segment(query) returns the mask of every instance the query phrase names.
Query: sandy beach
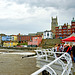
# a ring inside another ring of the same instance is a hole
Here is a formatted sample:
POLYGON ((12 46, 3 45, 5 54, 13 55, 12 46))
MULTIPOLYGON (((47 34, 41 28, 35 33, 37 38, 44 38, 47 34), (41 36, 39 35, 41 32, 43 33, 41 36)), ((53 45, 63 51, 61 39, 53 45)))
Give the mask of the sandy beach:
POLYGON ((22 58, 24 55, 10 54, 0 54, 0 75, 29 75, 39 69, 37 68, 36 67, 36 58, 28 57, 22 58))

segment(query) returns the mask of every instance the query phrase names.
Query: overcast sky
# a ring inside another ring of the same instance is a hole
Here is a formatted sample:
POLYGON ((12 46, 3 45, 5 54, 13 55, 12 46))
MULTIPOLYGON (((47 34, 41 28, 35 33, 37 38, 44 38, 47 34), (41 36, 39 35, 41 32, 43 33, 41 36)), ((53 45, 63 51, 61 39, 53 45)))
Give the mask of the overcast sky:
POLYGON ((65 23, 69 23, 71 26, 71 21, 74 16, 75 18, 75 0, 0 0, 0 33, 4 33, 8 35, 13 34, 17 35, 19 33, 23 34, 34 33, 43 31, 48 30, 52 29, 51 28, 51 17, 56 17, 57 15, 58 21, 58 25, 63 25, 65 23))

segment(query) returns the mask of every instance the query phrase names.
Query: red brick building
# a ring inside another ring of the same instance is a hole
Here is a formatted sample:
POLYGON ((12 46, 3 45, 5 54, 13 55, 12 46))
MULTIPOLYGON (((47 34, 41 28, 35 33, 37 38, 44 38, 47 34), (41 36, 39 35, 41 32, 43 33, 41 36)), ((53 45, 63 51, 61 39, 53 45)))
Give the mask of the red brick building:
POLYGON ((18 35, 17 38, 19 43, 24 43, 31 40, 31 36, 25 35, 18 35))
POLYGON ((59 26, 55 27, 55 38, 65 38, 69 36, 73 33, 75 33, 75 22, 74 17, 72 21, 71 20, 71 25, 65 24, 63 26, 59 26))
POLYGON ((43 37, 39 35, 32 36, 30 35, 22 35, 18 34, 17 37, 18 42, 20 43, 24 43, 30 41, 32 41, 33 37, 43 37))

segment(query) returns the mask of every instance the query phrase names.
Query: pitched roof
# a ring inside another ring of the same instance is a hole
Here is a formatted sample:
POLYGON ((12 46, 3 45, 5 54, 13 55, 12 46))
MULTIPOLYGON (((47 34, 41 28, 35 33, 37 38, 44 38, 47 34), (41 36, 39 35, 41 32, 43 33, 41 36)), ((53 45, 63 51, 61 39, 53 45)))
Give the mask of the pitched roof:
POLYGON ((68 37, 74 36, 75 38, 75 33, 73 33, 68 37))

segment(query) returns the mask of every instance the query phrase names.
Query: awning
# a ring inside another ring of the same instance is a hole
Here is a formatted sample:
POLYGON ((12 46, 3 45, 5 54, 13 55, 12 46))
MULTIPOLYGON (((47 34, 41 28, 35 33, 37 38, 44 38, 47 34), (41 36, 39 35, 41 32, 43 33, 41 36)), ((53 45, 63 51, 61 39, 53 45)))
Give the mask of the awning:
POLYGON ((62 42, 75 42, 75 37, 73 36, 70 37, 65 39, 62 39, 62 42))

